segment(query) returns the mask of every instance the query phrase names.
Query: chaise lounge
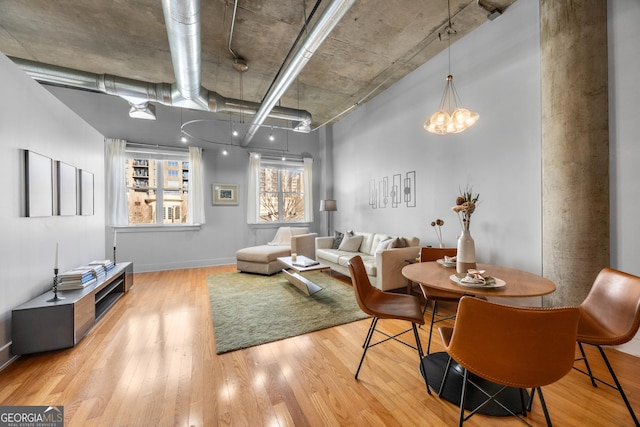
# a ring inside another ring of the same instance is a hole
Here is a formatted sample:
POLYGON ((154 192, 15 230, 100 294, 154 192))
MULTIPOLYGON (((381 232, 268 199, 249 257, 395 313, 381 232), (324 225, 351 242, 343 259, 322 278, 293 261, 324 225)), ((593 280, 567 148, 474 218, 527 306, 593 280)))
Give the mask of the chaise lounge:
POLYGON ((318 233, 310 233, 308 227, 280 227, 276 233, 272 241, 264 245, 260 245, 241 249, 236 252, 237 270, 243 272, 267 275, 271 275, 281 270, 282 266, 277 260, 278 257, 282 257, 289 256, 293 253, 315 259, 315 239, 318 233))

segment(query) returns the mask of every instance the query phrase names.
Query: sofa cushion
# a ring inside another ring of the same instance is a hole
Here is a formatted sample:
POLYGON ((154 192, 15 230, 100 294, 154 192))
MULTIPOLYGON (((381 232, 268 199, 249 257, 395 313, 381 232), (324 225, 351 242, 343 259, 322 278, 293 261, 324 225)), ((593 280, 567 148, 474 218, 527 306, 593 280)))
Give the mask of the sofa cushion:
POLYGON ((349 236, 350 235, 345 235, 342 241, 339 246, 338 250, 343 251, 353 252, 357 252, 359 249, 363 239, 363 236, 359 235, 349 236))
POLYGON ((376 247, 375 252, 374 250, 374 255, 379 252, 381 252, 389 248, 394 239, 392 238, 388 238, 388 239, 380 241, 376 247))
POLYGON ((274 261, 279 257, 290 256, 290 246, 280 246, 260 245, 262 246, 257 246, 240 249, 236 253, 237 260, 250 262, 267 263, 274 261))
POLYGON ((348 268, 349 263, 350 259, 357 255, 361 256, 367 275, 372 276, 376 276, 377 272, 376 257, 362 253, 357 253, 355 254, 349 254, 340 256, 339 259, 338 264, 344 267, 348 268))
POLYGON ((316 259, 323 259, 333 263, 338 264, 339 263, 339 259, 341 255, 341 252, 336 249, 321 249, 317 248, 316 251, 316 259))
POLYGON ((372 242, 370 249, 367 253, 371 254, 369 255, 374 255, 378 250, 379 243, 386 240, 390 238, 391 237, 385 234, 380 234, 376 233, 373 237, 372 242))
POLYGON ((363 238, 362 242, 358 251, 367 254, 371 254, 371 253, 375 248, 376 247, 372 248, 374 236, 375 236, 375 233, 363 232, 357 232, 356 235, 361 235, 363 238))

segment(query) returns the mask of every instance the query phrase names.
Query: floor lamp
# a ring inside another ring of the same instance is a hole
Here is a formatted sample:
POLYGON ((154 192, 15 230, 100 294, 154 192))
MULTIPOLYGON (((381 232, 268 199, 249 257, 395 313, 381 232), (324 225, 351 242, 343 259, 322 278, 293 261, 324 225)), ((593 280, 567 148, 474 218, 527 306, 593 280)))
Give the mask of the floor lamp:
POLYGON ((337 211, 337 204, 336 200, 328 199, 326 200, 321 200, 320 203, 320 211, 326 211, 327 213, 327 231, 329 236, 331 236, 331 229, 330 224, 331 218, 331 212, 336 211, 337 211))

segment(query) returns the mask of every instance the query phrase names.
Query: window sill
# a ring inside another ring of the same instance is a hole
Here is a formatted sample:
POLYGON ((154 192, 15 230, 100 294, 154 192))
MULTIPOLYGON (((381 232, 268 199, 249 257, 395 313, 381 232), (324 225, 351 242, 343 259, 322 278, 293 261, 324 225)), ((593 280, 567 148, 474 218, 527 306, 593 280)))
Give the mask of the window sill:
POLYGON ((161 225, 149 224, 151 225, 120 226, 116 226, 111 228, 120 233, 134 233, 157 232, 191 231, 199 231, 201 228, 201 224, 189 225, 184 224, 170 225, 161 225))

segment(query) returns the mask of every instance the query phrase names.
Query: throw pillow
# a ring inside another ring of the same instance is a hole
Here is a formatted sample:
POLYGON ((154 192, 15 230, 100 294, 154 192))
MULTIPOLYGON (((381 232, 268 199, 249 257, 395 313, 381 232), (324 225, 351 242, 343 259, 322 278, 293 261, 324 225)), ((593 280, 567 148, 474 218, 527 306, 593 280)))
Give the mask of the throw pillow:
POLYGON ((283 245, 291 245, 291 239, 292 235, 291 231, 291 227, 279 227, 272 241, 268 242, 268 245, 282 246, 283 245))
POLYGON ((374 252, 375 253, 381 252, 389 248, 391 243, 395 240, 391 238, 389 239, 384 240, 380 242, 379 242, 374 252))
POLYGON ((398 237, 394 239, 393 240, 389 246, 391 248, 402 248, 407 247, 407 244, 406 239, 405 239, 401 237, 398 237))
POLYGON ((338 231, 334 231, 334 236, 333 240, 332 249, 338 249, 344 237, 344 233, 338 231))
POLYGON ((359 249, 363 239, 362 235, 357 236, 353 236, 345 235, 338 249, 342 251, 353 252, 357 252, 359 249))

